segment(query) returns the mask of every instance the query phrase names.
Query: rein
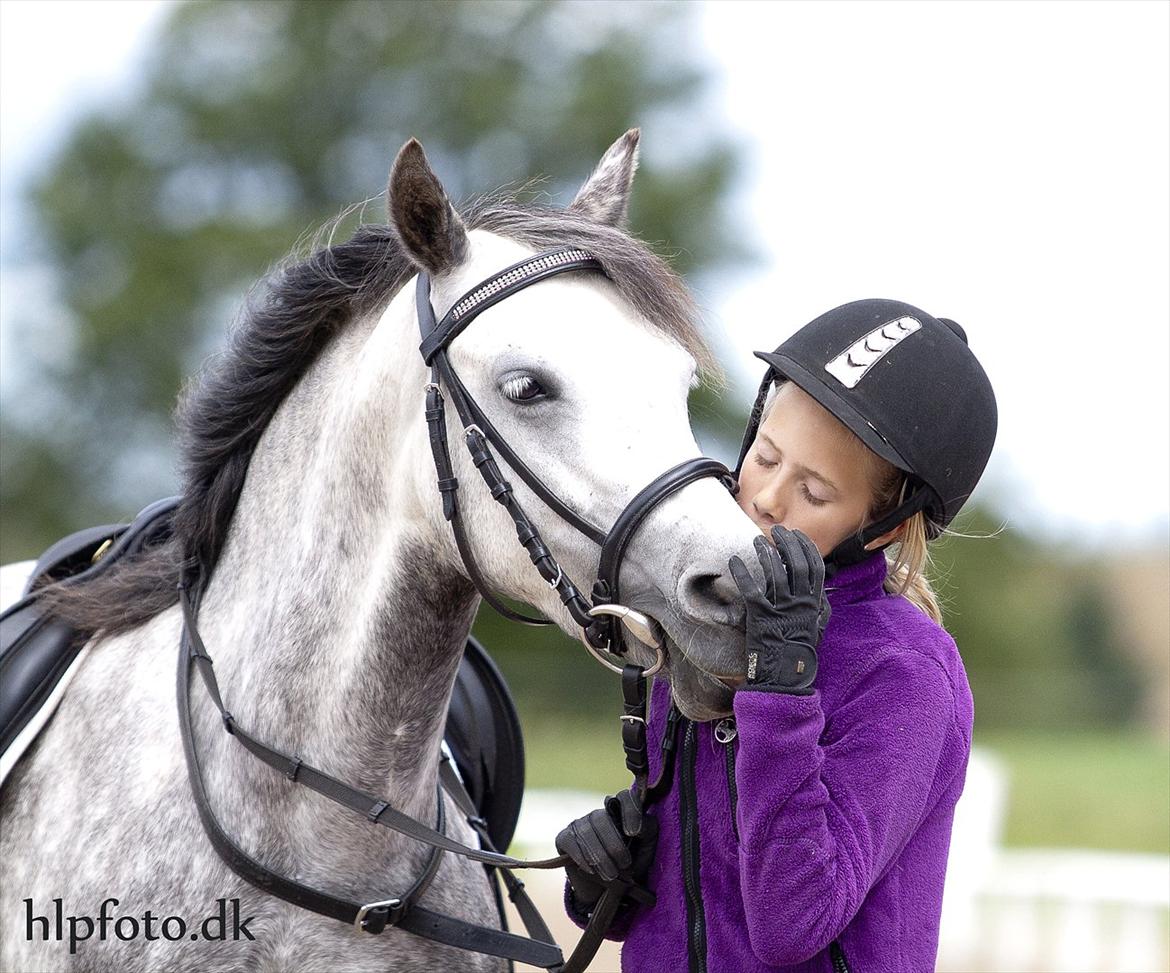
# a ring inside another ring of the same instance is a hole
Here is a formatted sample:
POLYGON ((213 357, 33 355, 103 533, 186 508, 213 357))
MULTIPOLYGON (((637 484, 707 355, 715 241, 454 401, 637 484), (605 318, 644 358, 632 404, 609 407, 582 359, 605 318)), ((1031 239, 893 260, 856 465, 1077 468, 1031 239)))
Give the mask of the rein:
POLYGON ((519 882, 504 871, 506 885, 531 937, 527 938, 438 913, 416 904, 436 874, 442 853, 448 851, 495 868, 561 868, 565 857, 527 861, 494 852, 483 821, 445 754, 441 758, 434 829, 393 808, 387 801, 352 787, 304 762, 299 756, 290 755, 259 740, 240 725, 224 705, 212 663, 197 628, 191 587, 183 583, 179 589, 183 626, 177 685, 181 735, 190 783, 202 825, 219 857, 239 876, 261 890, 316 913, 346 922, 365 932, 378 935, 389 925, 447 945, 524 962, 551 970, 562 969, 562 953, 519 882), (338 898, 276 873, 250 856, 227 835, 214 816, 204 785, 194 742, 190 704, 190 674, 196 668, 225 728, 244 748, 279 773, 379 825, 430 846, 426 867, 406 891, 366 903, 338 898), (443 791, 449 793, 488 850, 470 848, 445 834, 443 791))

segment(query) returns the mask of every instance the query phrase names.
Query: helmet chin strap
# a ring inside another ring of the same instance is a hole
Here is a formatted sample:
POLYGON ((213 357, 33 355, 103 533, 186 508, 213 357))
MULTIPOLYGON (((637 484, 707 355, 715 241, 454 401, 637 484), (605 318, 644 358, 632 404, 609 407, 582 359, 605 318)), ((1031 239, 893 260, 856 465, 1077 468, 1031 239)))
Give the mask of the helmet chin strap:
POLYGON ((739 478, 744 460, 757 434, 765 403, 772 384, 778 377, 773 369, 769 368, 761 383, 754 403, 749 415, 739 455, 734 471, 734 476, 737 482, 739 478))
POLYGON ((926 506, 932 494, 931 490, 923 484, 918 484, 904 501, 885 516, 863 528, 840 543, 824 558, 827 579, 842 569, 861 562, 892 544, 896 537, 878 547, 870 548, 866 546, 897 527, 926 506))

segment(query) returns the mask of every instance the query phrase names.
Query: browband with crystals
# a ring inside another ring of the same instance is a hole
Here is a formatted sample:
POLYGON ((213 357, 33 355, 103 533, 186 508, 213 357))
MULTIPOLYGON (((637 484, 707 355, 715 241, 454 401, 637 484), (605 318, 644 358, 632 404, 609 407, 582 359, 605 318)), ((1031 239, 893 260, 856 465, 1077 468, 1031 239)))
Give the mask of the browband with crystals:
POLYGON ((574 270, 589 270, 605 274, 605 270, 598 259, 585 250, 569 248, 540 254, 516 263, 478 285, 458 299, 444 317, 426 336, 420 344, 420 353, 429 366, 436 352, 450 343, 478 314, 519 290, 545 277, 574 270))

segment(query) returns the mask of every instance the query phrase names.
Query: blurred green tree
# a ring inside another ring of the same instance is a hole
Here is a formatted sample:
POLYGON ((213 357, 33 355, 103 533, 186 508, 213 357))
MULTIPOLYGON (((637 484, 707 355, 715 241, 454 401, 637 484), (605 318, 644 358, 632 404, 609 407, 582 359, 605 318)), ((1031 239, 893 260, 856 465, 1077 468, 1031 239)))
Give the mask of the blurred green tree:
POLYGON ((1108 578, 1078 552, 1003 526, 1003 521, 988 507, 974 504, 959 515, 955 531, 972 537, 948 536, 934 545, 932 576, 944 606, 944 623, 960 647, 975 699, 977 729, 1099 728, 1133 723, 1141 698, 1141 680, 1133 655, 1126 652, 1117 621, 1117 609, 1108 596, 1108 578))
MULTIPOLYGON (((738 150, 699 110, 707 82, 695 13, 688 5, 625 5, 564 2, 379 2, 189 3, 176 7, 160 33, 135 99, 82 120, 32 189, 36 230, 65 312, 46 322, 43 307, 24 306, 6 324, 8 347, 20 362, 4 396, 0 477, 0 559, 32 556, 67 529, 126 515, 174 487, 170 413, 183 379, 219 344, 233 309, 263 270, 340 209, 381 190, 395 149, 411 135, 419 136, 454 199, 551 173, 539 195, 565 203, 608 144, 632 124, 646 127, 642 166, 631 214, 632 231, 663 248, 681 273, 700 276, 746 254, 725 213, 738 150)), ((697 422, 719 432, 739 428, 739 416, 704 389, 696 406, 697 422)), ((382 202, 372 202, 340 227, 384 219, 382 202)))
MULTIPOLYGON (((127 517, 145 503, 174 489, 170 413, 183 379, 220 343, 235 306, 265 269, 344 207, 380 191, 397 146, 417 135, 455 199, 550 173, 535 192, 565 203, 607 144, 633 124, 646 132, 631 218, 633 232, 663 248, 677 269, 697 284, 752 254, 732 223, 729 193, 740 151, 703 110, 708 78, 693 5, 546 2, 232 2, 176 5, 162 29, 134 99, 83 119, 31 189, 33 246, 53 272, 55 306, 29 297, 5 322, 6 379, 0 414, 0 561, 32 556, 69 529, 127 517)), ((944 540, 935 573, 975 691, 979 726, 1090 726, 1128 721, 1138 694, 1132 664, 1120 653, 1113 610, 1100 581, 1087 575, 1076 554, 1010 530, 988 540, 944 540)), ((475 628, 503 665, 527 719, 561 726, 569 718, 614 736, 618 689, 566 636, 504 623, 485 609, 475 628)), ((733 456, 745 418, 732 402, 702 389, 691 402, 698 437, 724 457, 733 456)), ((996 533, 1000 518, 977 507, 958 526, 971 534, 996 533)), ((374 200, 340 225, 383 220, 382 202, 374 200)))

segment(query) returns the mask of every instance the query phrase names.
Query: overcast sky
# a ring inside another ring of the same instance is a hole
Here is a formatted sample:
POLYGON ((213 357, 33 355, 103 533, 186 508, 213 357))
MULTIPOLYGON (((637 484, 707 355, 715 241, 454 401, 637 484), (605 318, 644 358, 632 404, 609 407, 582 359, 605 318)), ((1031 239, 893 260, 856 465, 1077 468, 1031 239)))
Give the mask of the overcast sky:
MULTIPOLYGON (((1000 404, 1000 437, 984 489, 1001 499, 1013 522, 1095 541, 1166 538, 1170 516, 1170 6, 1161 2, 883 2, 719 2, 703 10, 704 36, 720 74, 713 102, 750 151, 736 206, 744 229, 766 255, 761 264, 717 283, 701 295, 712 322, 727 334, 727 363, 744 399, 762 371, 750 350, 772 348, 792 331, 831 306, 866 296, 893 297, 960 321, 992 379, 1000 404)), ((132 87, 137 58, 166 11, 166 3, 2 0, 0 6, 0 232, 7 281, 13 280, 11 232, 21 180, 83 109, 132 87)), ((661 152, 652 122, 643 126, 647 152, 661 152)))

